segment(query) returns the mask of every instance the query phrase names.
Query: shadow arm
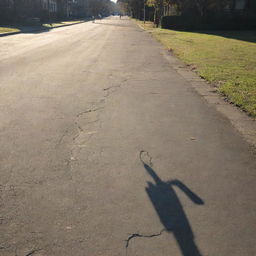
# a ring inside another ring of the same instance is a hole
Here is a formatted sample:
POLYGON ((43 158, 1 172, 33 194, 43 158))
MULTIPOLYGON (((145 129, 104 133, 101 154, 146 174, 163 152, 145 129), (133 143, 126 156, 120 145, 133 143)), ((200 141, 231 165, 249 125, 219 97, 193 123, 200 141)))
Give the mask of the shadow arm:
POLYGON ((177 180, 172 180, 167 182, 168 185, 174 185, 176 186, 184 192, 195 204, 202 205, 204 204, 204 201, 197 195, 193 192, 184 184, 181 181, 177 180))

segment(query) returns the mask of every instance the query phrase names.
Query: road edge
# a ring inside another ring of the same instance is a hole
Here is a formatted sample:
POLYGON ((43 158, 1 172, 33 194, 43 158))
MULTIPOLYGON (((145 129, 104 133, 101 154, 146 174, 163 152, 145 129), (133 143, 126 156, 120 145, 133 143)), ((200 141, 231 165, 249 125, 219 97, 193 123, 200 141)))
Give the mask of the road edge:
POLYGON ((134 22, 141 30, 148 34, 150 34, 151 38, 158 42, 162 47, 161 53, 175 71, 185 79, 191 86, 208 104, 212 106, 227 119, 228 119, 231 124, 240 134, 245 140, 252 148, 256 154, 256 118, 251 117, 245 112, 241 109, 235 105, 227 101, 225 97, 219 93, 217 89, 213 85, 209 83, 204 79, 200 77, 197 73, 191 70, 189 66, 183 62, 176 56, 172 53, 162 44, 151 35, 150 31, 147 31, 141 26, 135 22, 134 22))
MULTIPOLYGON (((90 21, 91 20, 87 20, 83 21, 71 24, 67 24, 63 25, 50 28, 44 27, 46 28, 37 28, 31 29, 31 34, 32 33, 34 32, 41 31, 49 30, 59 28, 70 26, 76 25, 90 21)), ((23 31, 16 31, 14 32, 0 33, 0 37, 3 37, 13 35, 24 33, 23 31)), ((30 33, 30 32, 24 32, 26 33, 30 33)))

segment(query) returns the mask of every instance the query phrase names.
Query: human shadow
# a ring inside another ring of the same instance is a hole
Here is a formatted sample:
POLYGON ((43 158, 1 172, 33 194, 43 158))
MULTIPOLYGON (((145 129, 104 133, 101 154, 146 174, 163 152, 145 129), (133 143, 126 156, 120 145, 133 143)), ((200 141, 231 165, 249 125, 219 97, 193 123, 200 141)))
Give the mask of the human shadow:
POLYGON ((145 189, 158 215, 160 220, 164 227, 166 232, 173 233, 174 236, 178 244, 183 256, 202 256, 194 240, 194 235, 188 219, 183 208, 181 203, 173 187, 175 186, 185 193, 191 201, 193 201, 195 204, 202 205, 204 204, 203 200, 189 189, 185 184, 178 180, 171 180, 166 182, 162 181, 153 169, 147 164, 142 161, 145 169, 149 175, 154 179, 154 183, 148 181, 148 185, 145 189))

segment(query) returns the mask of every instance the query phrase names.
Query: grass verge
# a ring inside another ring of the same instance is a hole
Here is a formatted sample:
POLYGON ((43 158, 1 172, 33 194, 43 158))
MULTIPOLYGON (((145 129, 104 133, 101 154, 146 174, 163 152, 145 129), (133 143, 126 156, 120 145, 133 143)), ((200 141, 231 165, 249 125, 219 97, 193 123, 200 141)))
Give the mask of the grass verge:
POLYGON ((71 25, 80 23, 86 20, 76 20, 74 21, 65 21, 53 23, 47 23, 40 25, 32 25, 28 26, 21 25, 17 25, 17 27, 1 27, 0 25, 0 34, 2 34, 14 32, 22 32, 26 31, 27 32, 31 30, 31 31, 43 29, 50 29, 59 27, 67 25, 71 25))
POLYGON ((4 33, 19 32, 20 30, 16 28, 8 27, 0 27, 0 34, 4 33))
POLYGON ((148 22, 145 24, 139 21, 135 21, 143 28, 151 32, 153 36, 183 61, 187 64, 192 66, 198 73, 198 74, 209 82, 218 86, 218 90, 227 97, 229 101, 240 107, 250 115, 256 118, 256 31, 216 31, 194 32, 188 32, 154 28, 153 24, 148 22))

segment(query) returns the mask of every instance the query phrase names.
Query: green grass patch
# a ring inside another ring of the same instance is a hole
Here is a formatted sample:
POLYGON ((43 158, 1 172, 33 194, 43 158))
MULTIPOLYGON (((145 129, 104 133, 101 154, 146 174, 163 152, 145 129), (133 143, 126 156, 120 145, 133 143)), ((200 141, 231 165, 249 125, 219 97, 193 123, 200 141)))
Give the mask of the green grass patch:
POLYGON ((20 30, 16 28, 8 27, 0 27, 0 33, 6 33, 15 32, 19 32, 20 30))
POLYGON ((199 75, 208 81, 217 85, 221 93, 225 95, 230 101, 239 106, 253 116, 256 117, 256 31, 226 31, 190 32, 176 31, 164 29, 154 28, 152 23, 143 24, 143 22, 137 21, 139 25, 153 34, 153 36, 169 49, 184 62, 195 67, 199 75))

